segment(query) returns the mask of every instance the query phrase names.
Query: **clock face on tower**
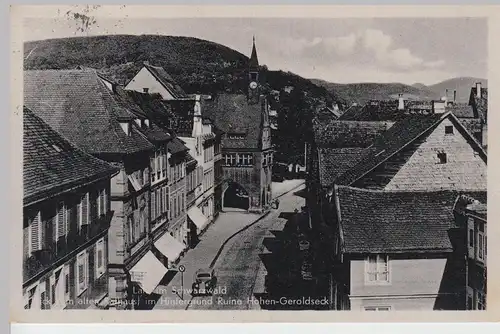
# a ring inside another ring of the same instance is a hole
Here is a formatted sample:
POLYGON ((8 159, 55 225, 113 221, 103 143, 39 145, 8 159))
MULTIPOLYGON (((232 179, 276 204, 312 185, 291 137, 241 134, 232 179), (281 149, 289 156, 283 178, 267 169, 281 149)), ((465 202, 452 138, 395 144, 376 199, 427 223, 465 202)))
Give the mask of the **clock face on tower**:
POLYGON ((254 81, 252 81, 249 86, 250 86, 251 89, 253 89, 257 88, 257 83, 254 81))

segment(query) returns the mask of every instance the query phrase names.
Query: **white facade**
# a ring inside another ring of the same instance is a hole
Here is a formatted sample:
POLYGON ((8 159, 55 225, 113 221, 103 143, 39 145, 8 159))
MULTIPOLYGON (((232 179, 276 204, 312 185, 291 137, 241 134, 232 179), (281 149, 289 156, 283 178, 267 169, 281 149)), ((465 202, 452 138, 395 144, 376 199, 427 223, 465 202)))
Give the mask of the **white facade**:
POLYGON ((156 93, 160 94, 164 100, 172 100, 175 98, 168 91, 153 75, 146 67, 143 67, 135 76, 125 87, 126 90, 131 90, 139 92, 145 92, 153 94, 156 93))

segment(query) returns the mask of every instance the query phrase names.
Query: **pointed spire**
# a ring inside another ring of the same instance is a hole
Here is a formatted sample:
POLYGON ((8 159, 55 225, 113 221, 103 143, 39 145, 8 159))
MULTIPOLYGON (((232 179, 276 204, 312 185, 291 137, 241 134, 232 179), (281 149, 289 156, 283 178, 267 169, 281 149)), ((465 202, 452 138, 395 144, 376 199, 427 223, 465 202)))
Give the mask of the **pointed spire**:
POLYGON ((253 44, 251 56, 249 62, 249 66, 251 69, 255 69, 258 68, 259 64, 257 54, 255 43, 255 36, 253 36, 253 44))

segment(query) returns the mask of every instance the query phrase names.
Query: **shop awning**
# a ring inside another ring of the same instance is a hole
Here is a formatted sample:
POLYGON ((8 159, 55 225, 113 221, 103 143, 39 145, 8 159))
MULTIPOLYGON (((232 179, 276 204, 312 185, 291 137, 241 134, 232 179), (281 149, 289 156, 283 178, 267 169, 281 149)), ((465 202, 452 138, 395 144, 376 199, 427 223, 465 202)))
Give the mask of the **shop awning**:
POLYGON ((148 251, 145 256, 141 258, 137 264, 130 270, 131 280, 139 284, 142 290, 148 294, 150 294, 156 287, 168 270, 155 256, 151 251, 148 251))
POLYGON ((185 245, 177 240, 167 232, 154 243, 155 247, 165 256, 166 256, 169 262, 173 262, 177 260, 182 252, 186 247, 185 245))
POLYGON ((197 206, 194 206, 188 210, 188 216, 191 221, 196 225, 198 229, 202 230, 208 223, 208 219, 203 213, 197 206))

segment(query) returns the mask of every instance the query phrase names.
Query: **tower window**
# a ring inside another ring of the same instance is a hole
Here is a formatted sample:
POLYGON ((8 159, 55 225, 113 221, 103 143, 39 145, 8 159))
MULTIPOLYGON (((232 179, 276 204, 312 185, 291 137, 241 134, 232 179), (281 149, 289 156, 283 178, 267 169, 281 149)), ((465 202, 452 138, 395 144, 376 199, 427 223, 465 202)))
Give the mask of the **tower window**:
POLYGON ((439 163, 442 164, 448 163, 447 162, 447 157, 446 153, 442 152, 441 152, 437 154, 438 160, 439 158, 439 163))
POLYGON ((253 73, 250 73, 251 80, 253 81, 257 81, 257 73, 255 72, 251 72, 253 73))
POLYGON ((453 126, 445 126, 445 134, 452 134, 454 133, 454 129, 453 126))

